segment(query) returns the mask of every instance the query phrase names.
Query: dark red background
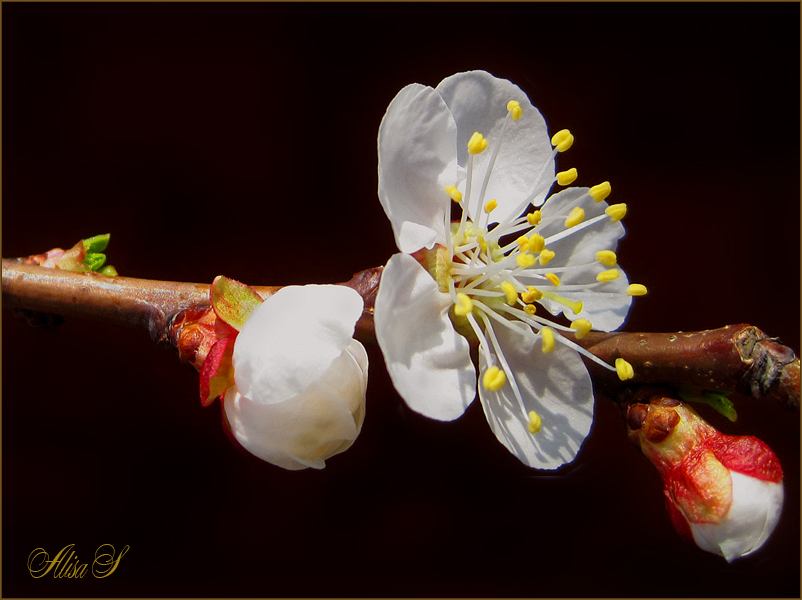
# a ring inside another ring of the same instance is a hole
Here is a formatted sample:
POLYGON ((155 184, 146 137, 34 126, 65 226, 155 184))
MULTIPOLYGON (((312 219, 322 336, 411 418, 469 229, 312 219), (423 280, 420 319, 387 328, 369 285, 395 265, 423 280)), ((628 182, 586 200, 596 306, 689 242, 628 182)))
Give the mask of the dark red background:
MULTIPOLYGON (((558 165, 578 167, 580 186, 611 180, 614 200, 630 207, 620 258, 632 280, 647 284, 651 294, 635 302, 627 330, 692 330, 750 321, 799 350, 799 4, 160 4, 2 4, 3 150, 2 256, 13 257, 67 245, 92 234, 112 232, 110 256, 122 275, 209 283, 219 273, 256 285, 343 281, 360 269, 384 263, 396 248, 376 195, 376 133, 385 108, 396 92, 411 81, 432 85, 456 71, 481 68, 520 84, 555 130, 568 126, 577 140, 558 165)), ((726 432, 759 435, 778 452, 786 472, 786 506, 778 530, 763 551, 732 564, 683 544, 670 527, 655 469, 627 442, 616 408, 600 399, 595 426, 576 463, 556 474, 528 470, 496 443, 477 404, 455 423, 434 423, 409 411, 391 387, 377 347, 372 347, 367 421, 357 444, 322 471, 286 472, 234 451, 220 427, 219 406, 201 408, 196 375, 138 331, 74 320, 51 332, 28 328, 3 311, 3 461, 2 596, 799 596, 799 417, 772 404, 738 398, 739 422, 713 421, 726 432), (71 542, 86 563, 100 544, 131 545, 117 572, 105 579, 32 579, 25 564, 37 546, 53 554, 71 542)))

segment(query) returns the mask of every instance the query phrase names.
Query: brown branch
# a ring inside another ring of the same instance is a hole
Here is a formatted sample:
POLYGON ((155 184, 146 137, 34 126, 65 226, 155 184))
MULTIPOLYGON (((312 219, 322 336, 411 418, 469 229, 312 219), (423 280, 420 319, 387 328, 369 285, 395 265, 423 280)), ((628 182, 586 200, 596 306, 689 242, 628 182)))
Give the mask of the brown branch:
MULTIPOLYGON (((653 384, 682 385, 736 392, 758 398, 774 398, 787 407, 798 407, 800 397, 799 362, 793 351, 752 325, 733 325, 718 329, 688 333, 590 333, 578 343, 609 364, 622 357, 632 364, 636 374, 633 380, 621 382, 615 374, 587 361, 600 392, 613 397, 622 386, 634 384, 653 384)), ((120 277, 108 277, 92 273, 76 273, 24 264, 20 261, 3 259, 2 291, 4 305, 10 308, 98 319, 103 321, 146 328, 154 341, 169 345, 171 324, 177 316, 190 307, 209 304, 209 284, 169 282, 120 277)), ((382 271, 382 266, 358 272, 346 285, 356 290, 365 300, 364 312, 357 325, 356 337, 364 341, 374 341, 373 310, 375 297, 382 271)), ((279 289, 279 286, 253 288, 265 299, 279 289)))

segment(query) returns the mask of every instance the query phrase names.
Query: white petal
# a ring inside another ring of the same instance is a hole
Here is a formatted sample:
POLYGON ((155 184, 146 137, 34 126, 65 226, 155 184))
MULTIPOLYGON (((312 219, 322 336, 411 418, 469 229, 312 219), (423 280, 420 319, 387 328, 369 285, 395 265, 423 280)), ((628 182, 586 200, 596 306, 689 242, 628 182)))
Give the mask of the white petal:
POLYGON ((384 355, 388 371, 397 390, 411 408, 428 417, 445 421, 456 419, 462 415, 475 396, 476 374, 470 358, 469 345, 466 339, 455 331, 448 314, 451 303, 448 295, 440 292, 432 276, 410 255, 395 254, 384 269, 376 299, 374 320, 377 339, 384 355))
POLYGON ((356 321, 362 314, 363 302, 358 293, 348 287, 332 285, 310 285, 284 287, 258 307, 246 322, 236 339, 233 356, 236 383, 240 393, 254 402, 269 404, 281 402, 302 392, 314 381, 320 377, 351 342, 356 321))
POLYGON ((390 104, 380 126, 378 139, 379 173, 379 199, 392 225, 397 245, 402 252, 413 252, 423 247, 431 248, 434 243, 445 243, 445 211, 450 210, 450 199, 444 187, 457 184, 456 144, 456 125, 440 95, 432 88, 415 83, 402 89, 390 104))
POLYGON ((493 199, 497 200, 498 206, 491 214, 491 222, 500 222, 510 217, 518 217, 520 205, 537 189, 542 191, 533 200, 538 204, 544 199, 554 177, 554 164, 551 145, 545 120, 519 87, 507 80, 497 78, 484 71, 472 71, 453 75, 443 80, 436 88, 445 100, 457 124, 457 153, 459 165, 465 168, 468 158, 467 143, 474 132, 480 132, 488 141, 488 149, 474 157, 472 192, 468 207, 471 218, 478 216, 480 205, 479 194, 495 145, 499 143, 502 126, 507 117, 507 102, 517 99, 522 109, 522 115, 518 121, 507 123, 483 203, 493 199))
POLYGON ((228 390, 224 403, 225 412, 231 431, 243 447, 263 460, 287 469, 324 468, 326 459, 350 447, 360 431, 365 413, 365 395, 367 383, 367 357, 360 343, 353 339, 348 346, 330 365, 326 372, 299 395, 279 403, 266 404, 253 401, 240 393, 236 386, 228 390))
POLYGON ((731 470, 733 502, 728 514, 720 524, 690 524, 694 539, 698 546, 706 551, 721 555, 729 562, 739 557, 747 555, 762 547, 775 528, 779 520, 782 508, 784 494, 782 482, 776 483, 764 481, 731 470))
POLYGON ((562 305, 548 301, 541 302, 553 314, 562 313, 571 320, 582 318, 590 320, 596 330, 608 331, 617 329, 624 323, 633 299, 625 293, 630 281, 619 264, 615 268, 622 272, 618 279, 599 285, 596 280, 597 274, 609 268, 595 261, 596 252, 602 250, 616 250, 619 239, 624 236, 625 230, 621 222, 613 222, 608 218, 584 228, 579 225, 572 228, 575 232, 555 241, 549 241, 549 236, 557 236, 566 231, 564 223, 572 208, 579 207, 585 211, 585 222, 604 213, 608 205, 605 201, 597 203, 586 193, 588 188, 568 188, 550 197, 542 208, 542 224, 536 231, 547 238, 547 247, 556 254, 549 264, 560 277, 563 290, 569 285, 593 285, 586 290, 557 291, 570 299, 583 302, 584 310, 577 315, 562 305), (581 268, 574 268, 561 272, 557 269, 564 266, 575 267, 587 265, 581 268))
MULTIPOLYGON (((544 354, 541 349, 541 339, 532 344, 520 335, 504 327, 494 326, 504 356, 513 372, 507 374, 507 383, 497 392, 488 391, 480 383, 479 392, 483 408, 494 434, 505 447, 528 466, 541 469, 555 469, 574 460, 582 443, 589 433, 593 419, 594 401, 591 379, 579 354, 558 342, 552 352, 544 354), (531 434, 527 427, 529 410, 535 410, 543 420, 539 433, 531 434), (515 378, 525 403, 526 415, 513 393, 510 381, 511 375, 515 378)), ((480 353, 480 374, 486 369, 484 353, 480 353)))

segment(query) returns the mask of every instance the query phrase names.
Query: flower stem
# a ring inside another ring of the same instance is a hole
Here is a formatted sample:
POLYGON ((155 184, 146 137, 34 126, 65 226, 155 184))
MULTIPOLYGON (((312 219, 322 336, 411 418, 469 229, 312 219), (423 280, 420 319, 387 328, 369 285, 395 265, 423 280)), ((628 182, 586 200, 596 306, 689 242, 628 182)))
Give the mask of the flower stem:
MULTIPOLYGON (((687 333, 669 333, 591 332, 577 342, 605 362, 612 364, 618 356, 625 358, 634 368, 635 378, 622 383, 615 374, 587 361, 598 391, 612 397, 625 385, 656 384, 681 385, 735 392, 759 398, 772 398, 789 408, 798 407, 800 398, 800 362, 792 350, 752 325, 740 324, 712 330, 687 333)), ((79 317, 144 328, 158 344, 171 345, 170 327, 177 316, 190 307, 209 304, 209 284, 158 281, 123 277, 109 277, 93 273, 78 273, 23 264, 21 260, 2 259, 2 298, 5 307, 23 311, 79 317)), ((356 290, 365 299, 365 308, 354 335, 363 341, 374 341, 373 306, 383 267, 376 267, 359 272, 344 284, 356 290)), ((264 299, 276 292, 281 286, 253 287, 264 299)))

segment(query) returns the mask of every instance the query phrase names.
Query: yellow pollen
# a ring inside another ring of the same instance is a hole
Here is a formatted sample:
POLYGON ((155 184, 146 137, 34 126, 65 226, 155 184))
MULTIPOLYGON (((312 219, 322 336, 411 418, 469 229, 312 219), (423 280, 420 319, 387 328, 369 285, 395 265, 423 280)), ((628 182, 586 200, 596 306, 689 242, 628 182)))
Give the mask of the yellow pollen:
POLYGON ((536 306, 533 304, 525 304, 524 307, 524 311, 528 314, 533 316, 536 312, 536 306))
POLYGON ((496 391, 502 388, 506 381, 506 376, 504 372, 496 366, 490 366, 485 372, 483 379, 484 388, 490 391, 496 391))
POLYGON ((596 280, 600 282, 608 282, 616 280, 620 277, 620 271, 617 269, 610 269, 601 272, 597 275, 596 280))
POLYGON ((484 211, 487 215, 488 214, 494 210, 498 205, 497 201, 494 199, 487 202, 484 207, 484 211))
POLYGON ((620 221, 626 214, 627 210, 627 206, 625 203, 623 203, 608 206, 605 210, 605 212, 611 219, 614 222, 620 221))
POLYGON ((529 225, 533 227, 540 223, 542 216, 541 211, 537 210, 533 212, 528 214, 527 215, 527 220, 529 225))
POLYGON ((545 265, 554 258, 555 254, 552 250, 544 249, 539 256, 540 264, 545 265))
POLYGON ((570 184, 575 181, 578 175, 576 168, 572 168, 565 171, 557 173, 556 177, 557 183, 561 186, 566 186, 570 184))
POLYGON ((574 137, 567 128, 557 132, 551 139, 551 143, 558 152, 563 152, 569 149, 573 143, 574 137))
POLYGON ((463 196, 462 192, 459 191, 456 186, 450 185, 445 187, 445 191, 448 193, 452 200, 458 203, 462 201, 463 196))
POLYGON ((473 303, 471 299, 467 294, 461 292, 457 294, 457 303, 455 304, 454 311, 456 315, 461 316, 465 316, 470 313, 473 309, 473 303))
POLYGON ((590 321, 586 319, 577 319, 571 323, 570 328, 576 331, 575 336, 577 339, 581 339, 585 337, 590 330, 592 329, 592 325, 590 321))
POLYGON ((617 263, 617 257, 614 251, 607 250, 602 250, 595 253, 596 260, 605 266, 610 267, 614 267, 617 263))
POLYGON ((507 109, 510 114, 513 121, 517 121, 522 114, 522 110, 518 101, 512 100, 507 103, 507 109))
POLYGON ((467 145, 468 151, 469 153, 474 155, 482 152, 487 148, 488 142, 481 133, 475 132, 471 137, 467 145))
POLYGON ((631 364, 622 358, 617 358, 615 361, 615 365, 619 379, 623 381, 634 378, 634 370, 631 364))
POLYGON ((544 276, 556 287, 560 285, 560 279, 556 274, 552 273, 548 273, 544 276))
POLYGON ((512 283, 506 281, 501 283, 501 287, 506 297, 506 301, 508 305, 513 306, 517 303, 518 295, 512 283))
POLYGON ((545 238, 541 234, 535 233, 529 238, 529 245, 528 249, 534 253, 539 253, 543 251, 545 247, 545 238))
POLYGON ((516 261, 520 268, 528 268, 536 264, 537 260, 532 254, 526 253, 522 253, 517 256, 516 261))
POLYGON ((568 228, 572 227, 582 222, 585 217, 585 213, 583 209, 579 207, 574 207, 571 211, 568 217, 565 221, 565 227, 568 228))
POLYGON ((518 245, 521 252, 524 252, 528 250, 530 245, 530 239, 525 236, 521 236, 515 241, 518 245))
POLYGON ((609 182, 606 181, 602 183, 595 186, 591 187, 588 193, 593 198, 595 202, 600 202, 605 199, 610 195, 611 191, 611 186, 609 182))
POLYGON ((535 288, 531 286, 527 286, 527 292, 523 293, 521 297, 526 303, 530 303, 535 302, 539 300, 543 297, 543 293, 535 288))
POLYGON ((477 241, 483 253, 487 251, 487 244, 483 237, 478 235, 477 240, 477 241))
POLYGON ((541 417, 534 410, 529 412, 529 421, 527 424, 528 429, 531 434, 535 434, 539 432, 541 428, 542 422, 541 417))
POLYGON ((647 289, 645 285, 639 284, 630 284, 626 291, 627 295, 634 296, 642 296, 647 294, 647 289))
POLYGON ((555 344, 555 340, 553 331, 548 327, 544 327, 541 329, 542 339, 542 353, 548 353, 554 350, 555 344))

